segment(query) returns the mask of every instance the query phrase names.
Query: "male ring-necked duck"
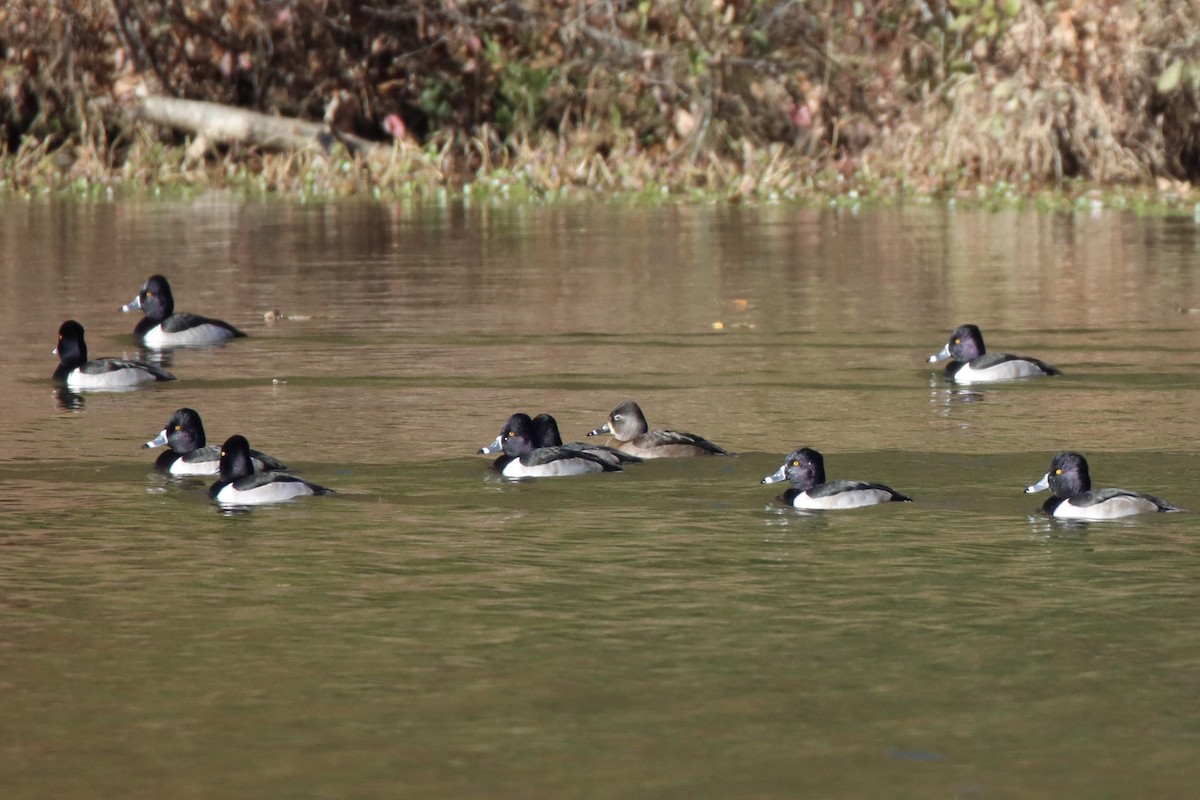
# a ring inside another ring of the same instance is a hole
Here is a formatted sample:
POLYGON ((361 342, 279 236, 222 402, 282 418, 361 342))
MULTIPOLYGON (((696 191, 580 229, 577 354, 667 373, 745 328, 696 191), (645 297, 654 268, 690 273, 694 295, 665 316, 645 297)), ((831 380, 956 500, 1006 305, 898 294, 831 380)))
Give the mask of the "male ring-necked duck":
POLYGON ((152 275, 142 286, 137 297, 120 308, 123 313, 141 309, 145 316, 135 327, 133 334, 136 339, 148 347, 159 348, 216 344, 246 334, 225 321, 182 312, 174 314, 174 302, 168 280, 161 275, 152 275))
MULTIPOLYGON (((169 445, 169 449, 158 456, 154 465, 155 469, 166 474, 181 476, 205 476, 219 474, 220 448, 215 445, 207 445, 205 432, 199 413, 189 408, 181 408, 174 412, 156 438, 143 444, 142 448, 153 448, 169 445)), ((287 469, 285 465, 273 458, 256 450, 250 450, 250 457, 255 472, 287 469)))
POLYGON ((694 434, 670 430, 650 430, 644 415, 637 403, 628 400, 621 403, 610 413, 606 422, 599 427, 589 432, 588 436, 611 434, 614 438, 616 449, 646 459, 668 457, 681 457, 711 455, 729 455, 727 451, 704 438, 694 434))
POLYGON ((83 325, 74 320, 67 320, 61 324, 58 334, 58 343, 53 352, 59 356, 59 365, 53 375, 53 379, 70 389, 93 390, 127 389, 152 382, 176 380, 175 376, 153 365, 140 361, 108 357, 89 360, 83 325))
POLYGON ((822 454, 806 447, 794 450, 786 457, 782 466, 774 473, 762 479, 761 483, 769 484, 787 480, 792 486, 778 498, 785 504, 800 509, 848 509, 890 502, 912 502, 910 498, 882 484, 846 480, 826 481, 822 454))
POLYGON ((952 359, 945 369, 945 375, 956 382, 964 384, 1003 381, 1039 376, 1062 375, 1061 371, 1038 359, 1005 353, 987 353, 980 329, 971 323, 957 327, 951 334, 945 346, 937 353, 928 358, 929 363, 952 359))
POLYGON ((279 472, 254 472, 249 444, 244 436, 235 434, 225 441, 220 450, 219 479, 210 486, 209 493, 219 504, 244 506, 276 503, 302 496, 335 494, 334 490, 313 484, 298 477, 279 472))
POLYGON ((493 467, 504 476, 509 478, 566 476, 600 472, 622 471, 620 467, 606 459, 585 450, 559 446, 539 446, 531 418, 526 414, 518 413, 510 416, 493 442, 478 451, 482 453, 503 452, 493 463, 493 467))
POLYGON ((1081 520, 1097 520, 1112 519, 1144 513, 1181 511, 1181 509, 1155 496, 1116 488, 1092 489, 1087 461, 1082 455, 1072 452, 1062 452, 1053 457, 1048 471, 1038 482, 1025 488, 1025 493, 1033 493, 1050 488, 1054 495, 1042 505, 1044 511, 1058 518, 1081 520))

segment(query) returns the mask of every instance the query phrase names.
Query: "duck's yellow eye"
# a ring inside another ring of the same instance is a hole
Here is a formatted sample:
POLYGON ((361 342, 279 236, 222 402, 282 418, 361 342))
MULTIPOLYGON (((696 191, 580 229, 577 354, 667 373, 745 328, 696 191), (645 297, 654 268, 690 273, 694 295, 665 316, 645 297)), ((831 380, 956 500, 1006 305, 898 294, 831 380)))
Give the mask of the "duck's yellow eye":
POLYGON ((791 463, 792 466, 800 466, 800 461, 798 460, 793 460, 791 463))
POLYGON ((515 431, 514 431, 510 429, 511 430, 509 430, 505 432, 505 436, 509 438, 515 436, 515 431))
POLYGON ((1063 470, 1061 469, 1056 469, 1055 471, 1055 475, 1061 475, 1063 472, 1063 470))
POLYGON ((154 295, 155 294, 151 291, 147 291, 146 294, 147 297, 153 297, 154 295))
POLYGON ((182 429, 182 425, 178 424, 173 428, 178 431, 182 429))
POLYGON ((220 452, 220 456, 223 457, 227 456, 226 455, 226 451, 222 449, 220 452))
POLYGON ((955 344, 961 344, 961 338, 955 338, 954 343, 955 344))

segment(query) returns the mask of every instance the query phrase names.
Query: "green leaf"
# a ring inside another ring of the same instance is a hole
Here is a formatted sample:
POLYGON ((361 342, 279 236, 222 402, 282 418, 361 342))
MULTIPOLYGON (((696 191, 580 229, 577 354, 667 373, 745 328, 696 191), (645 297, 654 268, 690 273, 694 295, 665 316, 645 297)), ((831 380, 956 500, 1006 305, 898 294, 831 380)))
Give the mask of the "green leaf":
POLYGON ((961 32, 968 28, 976 21, 974 15, 966 15, 953 17, 946 26, 948 31, 956 33, 961 32))

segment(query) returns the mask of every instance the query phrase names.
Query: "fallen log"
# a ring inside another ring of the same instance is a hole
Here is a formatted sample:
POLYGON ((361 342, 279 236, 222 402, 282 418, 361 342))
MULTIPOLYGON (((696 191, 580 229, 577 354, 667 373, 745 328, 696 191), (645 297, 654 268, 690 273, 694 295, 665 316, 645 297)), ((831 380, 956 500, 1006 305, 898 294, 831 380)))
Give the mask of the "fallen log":
POLYGON ((335 131, 323 124, 266 114, 207 101, 198 101, 155 95, 134 98, 128 105, 130 110, 138 119, 153 124, 165 126, 217 142, 252 144, 275 150, 316 150, 328 153, 337 141, 342 143, 350 153, 369 156, 392 153, 391 148, 341 131, 335 131))

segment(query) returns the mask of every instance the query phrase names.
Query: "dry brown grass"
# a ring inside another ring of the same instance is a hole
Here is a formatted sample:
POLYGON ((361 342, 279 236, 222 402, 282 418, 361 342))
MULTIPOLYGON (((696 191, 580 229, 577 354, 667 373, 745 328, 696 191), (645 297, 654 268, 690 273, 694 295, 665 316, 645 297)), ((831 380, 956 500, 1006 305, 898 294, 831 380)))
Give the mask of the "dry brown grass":
POLYGON ((329 195, 431 196, 461 191, 547 198, 614 195, 759 201, 847 195, 978 195, 997 186, 1027 194, 1085 181, 1093 186, 1164 187, 1186 200, 1200 171, 1200 16, 1192 4, 1169 0, 1037 3, 990 0, 952 5, 948 17, 927 4, 708 0, 584 3, 419 0, 376 8, 341 0, 194 4, 84 0, 17 0, 0 10, 0 39, 8 49, 0 116, 0 182, 12 189, 236 186, 247 190, 329 195), (233 146, 189 154, 177 134, 140 127, 121 112, 122 93, 132 86, 316 119, 336 106, 333 122, 379 138, 384 120, 403 119, 411 137, 386 157, 356 163, 342 155, 280 154, 233 146))

